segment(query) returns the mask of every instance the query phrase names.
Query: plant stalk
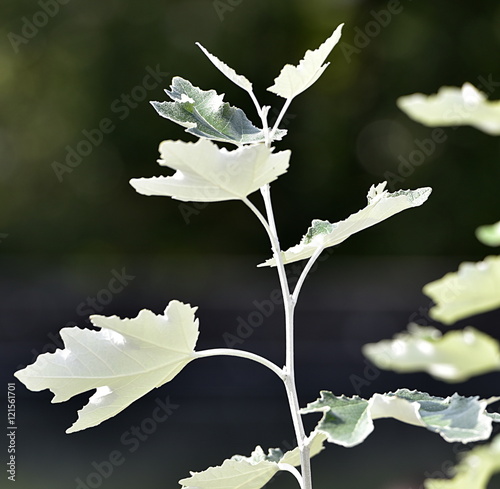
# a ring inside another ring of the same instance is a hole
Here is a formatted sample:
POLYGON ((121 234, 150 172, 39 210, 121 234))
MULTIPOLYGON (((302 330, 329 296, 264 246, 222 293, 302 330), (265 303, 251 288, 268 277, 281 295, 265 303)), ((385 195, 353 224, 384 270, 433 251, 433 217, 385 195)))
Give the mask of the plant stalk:
POLYGON ((283 298, 285 314, 286 356, 286 360, 284 369, 285 375, 284 382, 290 409, 293 424, 301 459, 301 474, 302 478, 301 489, 312 489, 312 481, 310 463, 310 452, 308 444, 306 442, 306 436, 302 418, 299 412, 300 408, 296 386, 295 377, 294 338, 294 317, 295 301, 291 294, 285 270, 276 228, 270 193, 269 185, 265 185, 261 190, 265 205, 267 215, 268 231, 279 276, 283 298))
POLYGON ((244 358, 254 361, 263 365, 273 371, 283 382, 285 378, 285 375, 282 369, 272 362, 261 356, 248 351, 225 348, 216 348, 212 349, 199 351, 194 352, 194 358, 204 358, 214 356, 230 356, 244 358))

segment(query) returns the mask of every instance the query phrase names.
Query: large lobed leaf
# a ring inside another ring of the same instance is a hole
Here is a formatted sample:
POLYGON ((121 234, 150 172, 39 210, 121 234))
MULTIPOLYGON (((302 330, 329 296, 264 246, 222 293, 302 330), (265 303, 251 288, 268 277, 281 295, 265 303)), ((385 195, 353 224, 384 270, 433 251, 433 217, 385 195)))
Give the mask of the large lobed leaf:
POLYGON ((343 24, 340 24, 329 38, 316 50, 308 50, 303 58, 296 67, 288 64, 284 66, 279 75, 274 81, 274 85, 268 88, 268 90, 286 99, 291 99, 307 89, 318 79, 329 65, 325 60, 338 42, 340 38, 343 24))
POLYGON ((497 435, 491 443, 473 448, 472 450, 464 454, 459 464, 453 468, 453 477, 449 479, 427 479, 424 484, 425 489, 486 489, 491 478, 495 474, 500 472, 500 435, 497 435))
MULTIPOLYGON (((300 453, 298 447, 284 454, 280 449, 270 449, 267 456, 259 445, 249 457, 238 455, 224 461, 221 466, 211 467, 201 472, 191 472, 191 476, 179 481, 183 488, 190 489, 260 489, 269 482, 276 473, 281 470, 280 464, 286 464, 295 466, 300 465, 300 453)), ((318 454, 324 447, 325 435, 316 432, 310 444, 310 457, 318 454)))
POLYGON ((29 389, 35 391, 50 389, 54 394, 53 402, 63 402, 80 393, 96 389, 89 402, 79 413, 78 419, 66 432, 70 433, 95 426, 119 413, 133 402, 152 390, 172 380, 194 357, 194 349, 198 336, 198 321, 194 315, 196 308, 178 301, 170 301, 163 315, 157 315, 148 310, 141 310, 137 317, 132 319, 122 319, 116 316, 107 317, 99 315, 90 316, 92 323, 102 329, 98 331, 76 328, 63 328, 60 333, 66 348, 40 355, 35 363, 13 374, 29 389))
MULTIPOLYGON (((427 187, 414 190, 401 190, 391 193, 385 190, 386 182, 371 187, 367 195, 368 204, 365 208, 350 216, 345 220, 335 223, 315 219, 299 244, 281 253, 285 264, 309 258, 318 250, 337 245, 352 235, 376 224, 406 209, 422 205, 428 199, 432 189, 427 187)), ((259 266, 276 266, 275 258, 271 258, 259 266)))
POLYGON ((160 164, 178 170, 173 176, 133 179, 129 182, 141 194, 148 195, 169 196, 178 200, 204 202, 222 201, 236 199, 243 199, 264 185, 274 180, 280 175, 286 172, 289 164, 290 151, 272 153, 272 149, 260 144, 243 146, 231 151, 221 148, 211 141, 201 139, 195 143, 188 143, 181 141, 163 141, 160 145, 160 164))
POLYGON ((447 126, 470 125, 492 135, 500 135, 500 101, 489 102, 484 94, 469 83, 465 83, 461 88, 453 87, 441 87, 437 94, 426 96, 419 93, 398 98, 397 104, 408 116, 419 122, 428 126, 447 126))
POLYGON ((423 292, 431 298, 436 304, 430 311, 431 317, 446 324, 451 324, 461 319, 500 307, 500 256, 489 256, 484 261, 475 263, 465 262, 460 265, 457 272, 449 273, 440 279, 423 286, 423 292))
POLYGON ((468 327, 459 331, 450 331, 443 335, 438 329, 428 326, 424 327, 413 323, 408 326, 408 332, 399 333, 391 340, 384 340, 377 343, 368 344, 363 347, 363 353, 373 364, 380 368, 402 373, 425 371, 437 379, 449 382, 460 382, 465 381, 471 377, 500 369, 500 345, 496 340, 472 327, 468 327))
POLYGON ((320 398, 301 410, 302 413, 322 412, 323 416, 315 430, 325 434, 329 442, 349 447, 361 444, 374 429, 373 420, 383 418, 393 418, 408 424, 420 426, 437 433, 449 442, 460 442, 465 443, 487 439, 492 431, 492 421, 500 421, 496 414, 491 415, 486 412, 487 401, 480 400, 476 397, 463 397, 456 394, 448 398, 433 397, 425 393, 404 389, 400 389, 394 393, 374 394, 371 399, 367 400, 358 397, 348 398, 344 396, 338 397, 327 391, 322 391, 320 398))
MULTIPOLYGON (((194 86, 188 81, 180 77, 174 77, 172 81, 171 90, 165 92, 174 102, 150 102, 160 115, 185 127, 187 132, 199 137, 238 145, 265 142, 265 137, 263 131, 252 124, 242 110, 231 106, 223 100, 223 95, 218 95, 214 90, 204 91, 194 86)), ((273 139, 280 140, 287 132, 283 130, 277 130, 273 139)))

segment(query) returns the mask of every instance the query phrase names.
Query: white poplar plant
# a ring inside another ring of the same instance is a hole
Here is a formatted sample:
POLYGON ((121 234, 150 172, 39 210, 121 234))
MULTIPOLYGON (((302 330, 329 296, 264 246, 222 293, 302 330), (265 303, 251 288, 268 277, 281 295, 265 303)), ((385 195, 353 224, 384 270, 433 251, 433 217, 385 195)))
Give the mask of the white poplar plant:
POLYGON ((226 77, 250 95, 262 124, 262 129, 253 125, 242 110, 229 105, 213 90, 203 91, 180 77, 173 78, 171 89, 165 91, 172 101, 152 103, 159 114, 185 127, 187 132, 199 138, 197 142, 165 141, 160 144, 160 165, 176 170, 172 176, 134 179, 130 183, 140 194, 167 196, 186 202, 208 202, 240 200, 254 213, 268 235, 273 256, 259 266, 275 267, 278 273, 284 305, 285 363, 282 367, 255 353, 229 348, 195 350, 199 330, 195 307, 173 299, 161 315, 143 309, 133 319, 95 315, 89 318, 97 330, 64 327, 60 332, 65 348, 40 355, 35 363, 15 373, 16 377, 34 392, 49 388, 54 394, 52 402, 63 402, 78 394, 93 390, 88 403, 78 413, 78 419, 66 432, 71 433, 98 425, 121 411, 154 388, 158 388, 171 380, 190 362, 207 357, 223 355, 249 359, 266 367, 282 381, 288 401, 298 448, 283 453, 280 449, 263 450, 259 445, 249 456, 235 455, 218 466, 194 473, 180 481, 182 488, 219 489, 260 489, 279 471, 288 471, 295 477, 301 489, 312 489, 310 458, 322 451, 326 442, 351 447, 360 444, 374 430, 374 420, 388 417, 433 431, 449 442, 467 443, 490 438, 493 422, 500 422, 500 414, 487 412, 487 406, 493 401, 457 395, 443 398, 408 389, 373 395, 370 399, 334 395, 331 391, 321 391, 318 399, 300 409, 295 380, 294 345, 294 311, 305 278, 324 249, 341 243, 353 234, 376 224, 404 210, 424 204, 432 189, 400 190, 389 194, 383 181, 368 190, 366 207, 337 223, 315 219, 299 243, 286 251, 281 250, 271 202, 270 184, 288 170, 291 151, 275 151, 272 144, 286 135, 279 125, 294 98, 312 85, 323 73, 329 64, 325 61, 341 36, 341 24, 318 49, 307 52, 297 66, 286 65, 268 90, 285 100, 275 124, 271 127, 268 122, 269 107, 260 105, 247 78, 237 73, 200 45, 206 56, 226 77), (285 265, 300 260, 307 260, 293 291, 287 281, 285 265), (321 413, 322 417, 312 432, 306 434, 302 417, 309 413, 321 413), (261 194, 265 210, 264 215, 249 199, 249 195, 257 191, 261 194), (233 151, 217 146, 216 142, 235 144, 233 151))

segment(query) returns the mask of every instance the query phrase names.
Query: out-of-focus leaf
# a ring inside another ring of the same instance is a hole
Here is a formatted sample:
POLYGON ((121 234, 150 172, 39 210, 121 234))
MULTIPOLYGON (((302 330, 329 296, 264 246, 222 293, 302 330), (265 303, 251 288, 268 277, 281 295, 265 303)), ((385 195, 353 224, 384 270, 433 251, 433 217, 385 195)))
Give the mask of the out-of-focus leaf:
POLYGON ((425 327, 414 324, 410 324, 407 332, 399 333, 391 340, 384 340, 377 343, 368 344, 363 347, 363 353, 373 364, 380 368, 402 373, 425 371, 435 378, 449 382, 462 382, 473 376, 500 369, 500 345, 496 340, 472 327, 468 327, 463 330, 446 332, 443 336, 438 329, 429 326, 425 327))
POLYGON ((485 244, 489 246, 500 246, 500 221, 496 223, 491 225, 485 225, 481 226, 476 229, 476 236, 478 240, 485 244))
POLYGON ((475 447, 467 453, 462 454, 462 458, 459 464, 453 468, 452 473, 453 477, 450 479, 426 479, 424 485, 426 489, 486 489, 491 478, 495 474, 500 472, 500 435, 497 435, 490 444, 475 447))
POLYGON ((465 83, 461 88, 444 86, 440 88, 437 94, 427 96, 419 93, 399 98, 397 102, 399 108, 416 121, 429 126, 447 126, 470 125, 492 135, 500 135, 500 101, 489 102, 484 94, 469 83, 465 83))
POLYGON ((484 261, 475 263, 465 262, 460 265, 457 272, 448 273, 443 277, 424 286, 423 292, 437 304, 430 311, 430 317, 446 324, 451 324, 461 319, 500 307, 500 256, 489 256, 484 261))

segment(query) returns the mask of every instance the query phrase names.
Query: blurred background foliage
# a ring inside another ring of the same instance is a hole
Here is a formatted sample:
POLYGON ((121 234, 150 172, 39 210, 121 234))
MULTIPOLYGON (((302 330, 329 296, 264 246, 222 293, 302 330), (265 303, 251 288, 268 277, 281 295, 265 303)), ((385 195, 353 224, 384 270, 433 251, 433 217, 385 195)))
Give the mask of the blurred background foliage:
MULTIPOLYGON (((194 44, 197 40, 253 82, 261 102, 279 110, 282 101, 266 90, 285 63, 297 63, 307 48, 316 48, 340 22, 346 22, 342 39, 330 57, 331 65, 318 83, 294 101, 285 122, 290 134, 277 146, 292 149, 291 170, 272 187, 284 247, 296 243, 314 217, 338 221, 364 206, 368 186, 381 181, 417 148, 415 141, 430 138, 431 130, 411 121, 395 106, 396 97, 418 91, 434 94, 441 85, 481 84, 480 79, 493 80, 491 98, 500 98, 498 52, 500 41, 500 7, 495 0, 486 0, 477 5, 466 2, 392 1, 397 7, 386 26, 373 27, 374 13, 387 9, 391 2, 351 0, 269 1, 180 0, 136 2, 122 1, 69 1, 31 38, 24 36, 40 7, 39 3, 7 0, 2 3, 0 58, 0 232, 10 234, 1 251, 33 254, 110 253, 267 253, 267 245, 255 219, 237 202, 210 204, 206 209, 182 212, 177 201, 139 196, 127 183, 130 178, 168 173, 156 165, 158 143, 164 139, 193 139, 174 124, 159 117, 147 101, 162 100, 173 76, 180 75, 203 89, 214 88, 232 104, 242 108, 255 123, 259 122, 248 96, 222 76, 194 44), (104 118, 111 119, 114 129, 59 181, 53 167, 54 161, 63 164, 68 152, 85 139, 84 131, 96 129, 104 118), (139 89, 148 67, 161 70, 163 81, 147 91, 139 89), (145 99, 126 107, 123 95, 145 99)), ((394 188, 434 187, 434 195, 425 206, 364 233, 336 250, 338 254, 443 254, 478 255, 485 253, 472 234, 476 226, 498 220, 499 141, 470 128, 446 129, 447 138, 411 174, 394 183, 394 188)))
MULTIPOLYGON (((294 101, 283 125, 290 133, 277 147, 292 149, 291 169, 271 186, 282 247, 296 244, 314 218, 338 221, 364 207, 369 187, 391 177, 392 189, 431 186, 435 190, 427 203, 350 238, 338 247, 307 283, 298 312, 297 349, 300 404, 314 400, 320 388, 363 397, 404 386, 440 395, 498 395, 498 374, 486 375, 458 387, 445 385, 423 375, 399 375, 369 370, 360 353, 361 345, 389 337, 404 328, 409 320, 428 320, 429 299, 419 294, 422 285, 456 269, 461 260, 478 260, 493 252, 474 238, 475 227, 500 219, 500 140, 468 127, 444 129, 445 141, 431 145, 432 130, 410 120, 395 106, 397 97, 417 92, 435 93, 440 86, 471 82, 488 93, 491 99, 500 99, 500 5, 497 0, 471 2, 416 0, 105 0, 39 0, 2 0, 0 7, 0 277, 2 339, 0 361, 4 386, 19 365, 31 363, 40 351, 52 351, 58 344, 57 333, 63 325, 89 326, 81 305, 89 307, 89 297, 103 297, 115 269, 135 278, 110 301, 100 301, 91 312, 134 316, 141 307, 161 312, 169 299, 177 298, 200 306, 201 347, 223 346, 224 333, 235 334, 241 318, 248 319, 276 285, 274 272, 253 267, 269 255, 269 244, 256 219, 240 202, 229 202, 198 206, 136 194, 127 182, 130 178, 170 173, 156 164, 159 143, 165 139, 193 140, 182 128, 158 116, 148 101, 167 99, 163 91, 178 74, 204 90, 214 88, 258 124, 249 96, 219 73, 195 45, 196 40, 250 80, 260 101, 278 111, 283 101, 266 91, 285 63, 298 63, 306 50, 318 47, 341 22, 345 22, 342 39, 329 58, 331 65, 318 82, 294 101), (91 149, 69 172, 57 176, 53 166, 78 148, 91 149), (109 127, 98 145, 81 142, 102 125, 109 127), (32 26, 44 19, 42 5, 53 6, 45 26, 32 26), (162 80, 143 84, 152 69, 162 80), (422 163, 403 169, 402 161, 412 159, 422 163)), ((101 487, 162 487, 235 453, 249 454, 258 442, 267 447, 293 445, 283 392, 261 368, 229 359, 211 359, 201 366, 190 366, 169 385, 98 428, 70 436, 63 434, 89 395, 53 407, 50 393, 33 394, 17 383, 20 438, 19 487, 74 487, 114 450, 125 451, 119 435, 150 415, 156 396, 169 396, 181 407, 134 456, 126 451, 126 461, 101 487)), ((349 450, 333 446, 315 462, 317 487, 331 487, 332 460, 339 487, 371 487, 380 489, 419 488, 425 473, 439 475, 456 460, 457 449, 430 433, 381 420, 374 435, 361 447, 349 450)), ((282 316, 278 309, 240 346, 282 362, 282 316)), ((493 334, 498 320, 486 313, 470 323, 493 334)), ((291 482, 285 474, 272 484, 277 489, 291 482)))

